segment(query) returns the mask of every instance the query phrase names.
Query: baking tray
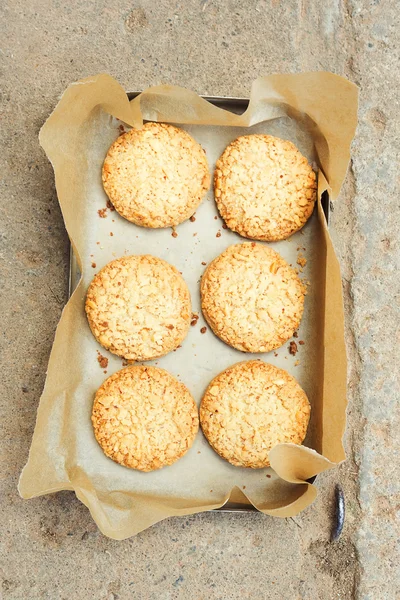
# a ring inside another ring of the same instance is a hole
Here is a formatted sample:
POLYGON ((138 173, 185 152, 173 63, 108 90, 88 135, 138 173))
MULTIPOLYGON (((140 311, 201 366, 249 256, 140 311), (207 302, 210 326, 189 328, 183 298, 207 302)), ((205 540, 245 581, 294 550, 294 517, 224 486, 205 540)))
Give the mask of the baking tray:
MULTIPOLYGON (((200 96, 205 100, 218 107, 236 114, 240 114, 244 113, 248 106, 249 102, 249 98, 234 97, 200 96)), ((215 510, 222 512, 259 512, 252 504, 247 502, 244 495, 240 495, 237 502, 228 500, 225 505, 215 510)), ((70 250, 69 287, 69 295, 70 297, 78 284, 81 275, 75 255, 71 245, 70 250)), ((330 203, 328 193, 325 191, 322 196, 321 201, 322 206, 327 222, 329 222, 329 217, 330 203)), ((141 94, 138 90, 133 92, 126 92, 130 101, 141 94)), ((315 476, 307 481, 311 483, 315 480, 315 476)), ((235 492, 231 495, 235 497, 235 492)))

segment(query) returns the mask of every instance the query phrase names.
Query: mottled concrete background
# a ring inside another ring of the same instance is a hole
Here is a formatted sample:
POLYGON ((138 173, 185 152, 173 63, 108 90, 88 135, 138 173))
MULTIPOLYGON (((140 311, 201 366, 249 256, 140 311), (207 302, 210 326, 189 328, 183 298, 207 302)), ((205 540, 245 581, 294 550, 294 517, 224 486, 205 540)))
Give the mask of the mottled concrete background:
POLYGON ((94 1, 6 0, 1 7, 1 210, 1 435, 1 574, 3 599, 208 599, 347 599, 355 597, 372 600, 400 598, 399 537, 398 433, 400 428, 398 370, 399 274, 398 227, 399 67, 399 11, 394 0, 285 0, 182 0, 94 1), (16 492, 17 478, 26 460, 56 324, 67 297, 68 243, 55 193, 52 170, 37 142, 38 130, 68 83, 106 70, 130 90, 164 82, 186 86, 199 93, 215 95, 248 95, 250 82, 260 74, 326 69, 348 77, 361 87, 359 125, 350 173, 332 216, 332 234, 341 260, 346 307, 350 402, 346 443, 349 460, 336 470, 317 479, 321 494, 315 504, 295 519, 277 520, 254 515, 207 514, 168 520, 123 543, 107 539, 98 532, 86 508, 67 492, 23 502, 16 492), (334 483, 340 480, 346 492, 347 523, 340 543, 329 543, 334 483))

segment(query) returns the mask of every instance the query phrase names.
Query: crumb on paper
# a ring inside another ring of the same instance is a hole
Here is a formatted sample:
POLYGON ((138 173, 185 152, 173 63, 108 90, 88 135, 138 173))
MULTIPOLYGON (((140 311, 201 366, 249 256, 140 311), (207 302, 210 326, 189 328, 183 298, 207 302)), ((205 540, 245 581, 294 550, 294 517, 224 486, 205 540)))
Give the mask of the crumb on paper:
POLYGON ((222 227, 225 231, 227 228, 227 227, 226 223, 224 223, 223 222, 222 227))
POLYGON ((300 253, 297 258, 297 264, 301 266, 299 267, 305 267, 307 263, 307 259, 300 253))
POLYGON ((243 485, 243 490, 247 489, 246 488, 246 485, 243 485))
POLYGON ((295 341, 291 341, 289 345, 289 353, 294 356, 295 356, 298 350, 298 349, 297 345, 295 341))
POLYGON ((193 237, 197 236, 197 232, 195 232, 194 234, 193 232, 193 237))
POLYGON ((296 330, 293 334, 293 337, 296 338, 298 337, 298 333, 296 330))
POLYGON ((99 364, 102 369, 106 369, 108 366, 108 358, 104 356, 98 351, 97 350, 98 354, 97 359, 99 364))
POLYGON ((300 340, 299 343, 299 345, 303 345, 306 343, 302 340, 300 340))
POLYGON ((107 374, 107 370, 103 370, 103 373, 106 374, 107 374))
POLYGON ((217 239, 218 238, 221 237, 221 233, 219 230, 216 234, 217 239))
POLYGON ((218 218, 218 217, 216 214, 214 217, 214 220, 217 220, 218 218))
POLYGON ((197 454, 201 454, 201 452, 199 451, 197 451, 197 454))
POLYGON ((274 352, 274 356, 277 357, 278 357, 278 353, 276 352, 274 352))
POLYGON ((98 211, 97 211, 100 218, 106 218, 107 216, 107 208, 105 207, 106 208, 98 209, 98 211))
POLYGON ((300 365, 300 361, 298 360, 296 360, 294 364, 295 368, 296 367, 300 365))
POLYGON ((177 238, 178 236, 178 234, 174 229, 171 234, 173 236, 171 237, 177 238))
POLYGON ((113 232, 110 232, 109 234, 111 237, 114 236, 113 232))
POLYGON ((205 266, 208 264, 204 261, 203 261, 200 263, 204 266, 205 266))
POLYGON ((200 316, 196 313, 192 313, 191 322, 191 326, 195 326, 197 324, 199 317, 200 316))
POLYGON ((111 212, 115 211, 115 209, 113 205, 109 199, 107 199, 106 204, 107 210, 108 208, 111 212))
POLYGON ((95 262, 92 262, 91 265, 92 268, 96 268, 96 266, 97 266, 95 262))
POLYGON ((205 334, 207 330, 207 326, 206 328, 205 326, 200 329, 201 334, 205 334))
POLYGON ((131 360, 127 359, 123 358, 125 359, 122 359, 122 366, 131 366, 135 364, 135 360, 131 360))
POLYGON ((189 221, 194 222, 196 221, 196 218, 194 214, 189 218, 189 221))
POLYGON ((101 243, 98 241, 95 243, 98 245, 101 243))
POLYGON ((124 134, 125 133, 125 129, 123 124, 122 124, 120 125, 119 125, 118 129, 120 133, 120 134, 124 134))
POLYGON ((267 479, 268 478, 271 478, 271 475, 270 474, 266 474, 267 479))

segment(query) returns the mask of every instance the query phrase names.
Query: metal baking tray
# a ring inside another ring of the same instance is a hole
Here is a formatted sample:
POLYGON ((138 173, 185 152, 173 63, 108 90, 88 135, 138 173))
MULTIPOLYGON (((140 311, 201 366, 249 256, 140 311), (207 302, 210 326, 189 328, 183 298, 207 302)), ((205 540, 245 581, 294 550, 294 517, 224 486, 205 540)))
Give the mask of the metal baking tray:
MULTIPOLYGON (((218 107, 236 114, 240 114, 244 113, 248 106, 249 102, 249 98, 234 97, 200 96, 212 104, 218 107)), ((251 504, 247 500, 243 494, 235 498, 235 490, 232 496, 232 500, 228 500, 225 505, 215 510, 225 512, 258 512, 256 508, 251 504)), ((69 297, 73 293, 79 281, 81 275, 77 261, 71 245, 70 250, 69 287, 69 297)), ((330 204, 328 193, 324 192, 321 201, 325 216, 328 223, 330 204)), ((138 96, 141 92, 136 91, 134 92, 127 92, 127 97, 131 100, 138 96)), ((315 476, 308 481, 311 483, 315 480, 315 476)))

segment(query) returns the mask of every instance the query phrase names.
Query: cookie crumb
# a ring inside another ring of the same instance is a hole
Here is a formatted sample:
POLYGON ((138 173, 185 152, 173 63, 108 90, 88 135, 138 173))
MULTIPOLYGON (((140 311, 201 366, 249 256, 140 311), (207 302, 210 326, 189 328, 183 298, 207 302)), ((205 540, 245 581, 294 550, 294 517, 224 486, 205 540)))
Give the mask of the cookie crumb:
POLYGON ((217 214, 215 217, 214 215, 214 220, 217 220, 218 218, 217 214))
POLYGON ((176 231, 172 231, 172 237, 176 238, 178 237, 178 233, 176 231))
POLYGON ((106 204, 107 210, 108 208, 111 212, 115 211, 115 209, 113 205, 109 199, 107 199, 106 204))
POLYGON ((277 357, 278 357, 278 353, 276 352, 274 352, 274 356, 277 357))
POLYGON ((225 231, 227 228, 227 227, 226 223, 224 223, 223 222, 222 227, 225 231))
POLYGON ((109 234, 112 238, 114 236, 113 232, 110 232, 109 234))
POLYGON ((296 342, 292 341, 291 341, 289 345, 289 353, 294 356, 295 356, 298 350, 298 348, 296 342))
POLYGON ((196 221, 196 219, 195 215, 192 215, 189 219, 189 221, 194 222, 196 221))
POLYGON ((296 338, 298 337, 298 333, 296 330, 293 334, 293 337, 296 338))
POLYGON ((200 263, 204 266, 206 266, 207 263, 204 261, 203 261, 200 263))
POLYGON ((303 269, 307 263, 307 259, 301 254, 299 254, 297 260, 297 264, 301 266, 303 269))
POLYGON ((195 326, 196 325, 199 318, 199 315, 196 313, 192 313, 191 326, 195 326))
POLYGON ((298 361, 297 359, 294 364, 295 367, 297 367, 300 363, 299 359, 298 361))
POLYGON ((106 369, 108 366, 108 358, 104 356, 99 352, 98 351, 98 355, 97 359, 99 364, 102 369, 106 369))
POLYGON ((267 479, 268 478, 271 478, 271 475, 270 474, 266 474, 267 479))
POLYGON ((102 208, 104 209, 100 209, 97 211, 100 218, 106 218, 107 216, 107 208, 102 208))
POLYGON ((202 327, 200 330, 201 333, 204 334, 206 333, 207 329, 207 327, 202 327))
POLYGON ((306 343, 302 340, 300 340, 299 343, 299 345, 303 345, 306 343))
POLYGON ((196 237, 197 236, 197 232, 195 233, 193 233, 193 237, 196 237))
POLYGON ((119 125, 118 129, 120 133, 120 134, 124 134, 125 133, 125 129, 123 125, 121 125, 123 124, 119 125))
POLYGON ((219 230, 216 234, 217 239, 218 238, 221 237, 221 233, 219 230))
POLYGON ((97 266, 95 262, 92 262, 91 265, 92 268, 96 268, 96 266, 97 266))
POLYGON ((131 366, 135 364, 135 361, 133 360, 126 359, 122 359, 122 366, 131 366))

